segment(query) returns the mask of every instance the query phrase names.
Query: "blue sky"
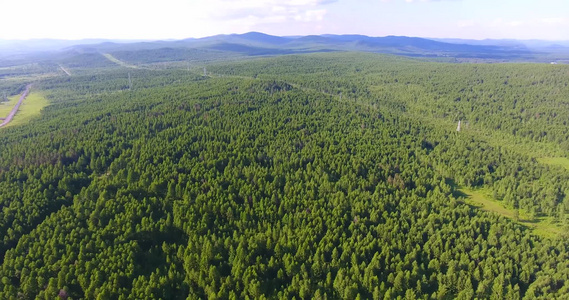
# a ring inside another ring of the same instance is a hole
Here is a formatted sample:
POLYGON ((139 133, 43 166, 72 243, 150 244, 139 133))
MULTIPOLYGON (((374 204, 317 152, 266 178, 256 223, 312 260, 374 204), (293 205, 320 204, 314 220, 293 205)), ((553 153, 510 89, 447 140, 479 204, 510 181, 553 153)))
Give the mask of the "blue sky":
POLYGON ((563 0, 281 0, 163 0, 157 1, 133 0, 2 0, 2 13, 0 20, 0 39, 58 38, 65 39, 100 38, 125 39, 173 39, 255 31, 278 35, 339 34, 363 34, 373 36, 400 35, 424 37, 438 37, 480 39, 493 38, 569 40, 569 0, 563 0))

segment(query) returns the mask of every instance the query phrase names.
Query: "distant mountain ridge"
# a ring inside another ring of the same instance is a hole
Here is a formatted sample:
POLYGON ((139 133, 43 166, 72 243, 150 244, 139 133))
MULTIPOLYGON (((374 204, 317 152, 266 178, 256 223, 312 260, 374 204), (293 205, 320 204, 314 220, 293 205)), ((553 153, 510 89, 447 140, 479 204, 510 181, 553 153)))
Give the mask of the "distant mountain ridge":
MULTIPOLYGON (((399 36, 373 37, 355 34, 341 35, 331 34, 288 37, 275 36, 257 32, 250 32, 241 34, 218 35, 195 39, 189 39, 174 41, 159 41, 129 44, 120 44, 113 47, 103 47, 105 51, 123 50, 132 51, 139 49, 158 49, 168 47, 178 47, 208 49, 252 56, 261 55, 276 55, 300 53, 330 51, 361 51, 413 56, 438 57, 485 58, 508 59, 515 57, 522 59, 531 59, 534 51, 526 47, 521 47, 517 44, 497 43, 485 43, 475 44, 465 40, 465 43, 445 41, 415 37, 399 36)), ((71 48, 84 48, 84 46, 76 46, 71 48)), ((97 46, 89 45, 90 49, 97 46)))
MULTIPOLYGON (((145 58, 151 55, 150 51, 163 56, 175 49, 190 49, 213 52, 221 57, 223 53, 244 56, 279 55, 301 53, 339 51, 355 51, 384 53, 417 57, 444 57, 472 59, 490 59, 502 61, 535 61, 537 56, 544 61, 557 59, 550 53, 562 53, 561 57, 569 57, 569 42, 497 40, 430 39, 417 37, 397 36, 373 37, 355 34, 339 35, 333 34, 298 36, 275 36, 259 32, 249 32, 242 34, 217 35, 201 38, 191 38, 179 40, 140 41, 106 40, 59 41, 55 40, 25 41, 18 41, 12 44, 23 53, 27 50, 39 51, 44 44, 44 51, 50 52, 55 55, 81 53, 99 53, 128 52, 128 57, 136 58, 135 52, 144 51, 145 58), (542 53, 549 54, 545 57, 541 57, 542 53)), ((10 42, 0 40, 0 50, 5 54, 10 52, 10 42)), ((185 51, 190 54, 196 51, 185 51)), ((175 59, 183 59, 179 55, 175 59)))

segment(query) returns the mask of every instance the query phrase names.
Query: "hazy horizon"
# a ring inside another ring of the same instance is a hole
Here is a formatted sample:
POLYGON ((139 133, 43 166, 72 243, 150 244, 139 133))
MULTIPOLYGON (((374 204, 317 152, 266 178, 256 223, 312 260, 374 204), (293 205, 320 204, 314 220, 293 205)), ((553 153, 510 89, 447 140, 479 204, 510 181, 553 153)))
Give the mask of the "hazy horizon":
MULTIPOLYGON (((0 38, 0 41, 12 41, 17 42, 36 41, 40 41, 44 40, 49 41, 103 41, 124 42, 128 43, 133 42, 171 41, 175 41, 189 39, 198 39, 211 37, 219 35, 223 35, 227 36, 232 35, 240 35, 250 33, 259 33, 274 36, 289 38, 309 36, 313 34, 301 35, 302 34, 281 35, 276 35, 258 31, 246 31, 248 32, 223 33, 200 37, 165 38, 164 39, 122 38, 107 38, 103 37, 83 38, 79 38, 75 39, 71 38, 30 38, 22 39, 14 38, 10 39, 4 38, 0 38)), ((561 42, 569 42, 569 38, 565 39, 545 39, 541 38, 529 39, 501 38, 482 38, 478 39, 474 38, 465 38, 449 36, 449 37, 412 36, 402 35, 384 35, 380 36, 376 35, 368 35, 360 33, 323 33, 321 34, 314 34, 314 36, 340 35, 360 35, 372 37, 377 37, 400 36, 438 40, 442 39, 449 40, 465 40, 480 41, 501 40, 508 41, 506 40, 519 41, 538 41, 561 42)))

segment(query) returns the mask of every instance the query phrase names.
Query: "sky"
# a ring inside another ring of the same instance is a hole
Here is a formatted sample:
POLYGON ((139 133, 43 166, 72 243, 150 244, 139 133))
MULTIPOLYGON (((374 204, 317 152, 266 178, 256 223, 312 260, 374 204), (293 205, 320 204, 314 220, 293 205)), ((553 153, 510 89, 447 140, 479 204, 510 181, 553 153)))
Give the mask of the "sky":
POLYGON ((0 0, 3 14, 0 18, 0 39, 34 39, 38 38, 69 39, 103 38, 108 39, 178 39, 255 31, 276 35, 347 34, 362 34, 372 36, 399 35, 436 38, 495 39, 526 39, 569 40, 569 0, 242 0, 4 0, 0 0))

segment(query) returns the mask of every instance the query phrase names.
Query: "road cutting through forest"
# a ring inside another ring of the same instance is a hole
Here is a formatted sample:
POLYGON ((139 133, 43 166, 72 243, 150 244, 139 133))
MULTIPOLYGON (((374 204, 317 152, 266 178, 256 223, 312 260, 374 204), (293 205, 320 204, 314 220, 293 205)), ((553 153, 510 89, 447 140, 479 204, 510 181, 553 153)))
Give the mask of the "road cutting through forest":
POLYGON ((19 108, 23 101, 27 96, 32 85, 30 84, 28 85, 27 85, 25 90, 20 97, 19 101, 18 101, 14 107, 10 112, 6 118, 4 119, 0 125, 0 127, 2 127, 10 123, 10 122, 19 109, 19 108))

